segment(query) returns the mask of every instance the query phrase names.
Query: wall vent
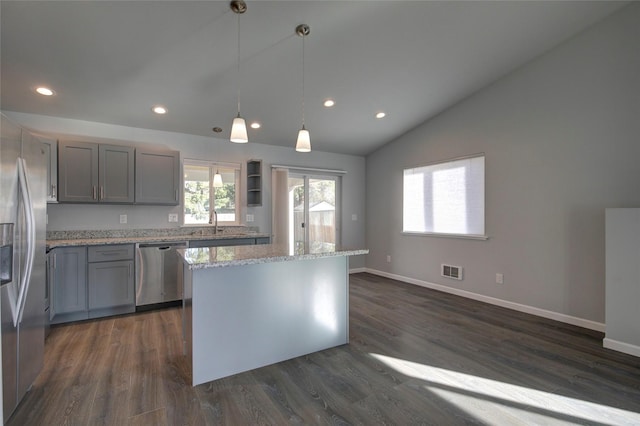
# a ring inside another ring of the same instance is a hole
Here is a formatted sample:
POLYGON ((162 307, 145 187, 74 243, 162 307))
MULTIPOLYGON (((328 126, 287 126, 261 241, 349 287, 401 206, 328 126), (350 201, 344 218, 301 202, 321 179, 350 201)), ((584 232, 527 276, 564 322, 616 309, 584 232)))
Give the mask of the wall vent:
POLYGON ((445 264, 441 264, 441 276, 446 277, 458 280, 462 280, 463 278, 462 276, 463 268, 459 266, 449 265, 445 264))

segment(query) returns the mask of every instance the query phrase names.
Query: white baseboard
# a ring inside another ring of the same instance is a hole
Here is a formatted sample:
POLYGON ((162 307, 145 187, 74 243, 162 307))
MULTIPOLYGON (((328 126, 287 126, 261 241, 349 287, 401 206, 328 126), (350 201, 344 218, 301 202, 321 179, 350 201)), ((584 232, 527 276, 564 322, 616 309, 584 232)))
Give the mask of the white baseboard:
POLYGON ((349 274, 358 273, 368 272, 367 271, 367 269, 363 267, 361 268, 357 268, 349 269, 349 274))
POLYGON ((483 302, 503 307, 517 311, 542 317, 573 325, 601 332, 605 332, 605 324, 547 310, 504 300, 446 286, 390 273, 369 268, 361 268, 366 272, 431 289, 440 291, 483 302))
POLYGON ((611 338, 603 338, 603 346, 606 348, 621 352, 638 357, 640 357, 640 346, 630 344, 610 339, 611 338))

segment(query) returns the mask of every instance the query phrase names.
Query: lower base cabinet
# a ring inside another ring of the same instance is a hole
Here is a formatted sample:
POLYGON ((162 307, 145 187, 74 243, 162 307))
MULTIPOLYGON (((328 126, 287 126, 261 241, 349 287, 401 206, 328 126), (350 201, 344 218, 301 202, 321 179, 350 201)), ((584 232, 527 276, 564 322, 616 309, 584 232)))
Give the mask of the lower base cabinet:
MULTIPOLYGON (((131 244, 116 244, 118 245, 61 247, 52 249, 47 256, 49 262, 47 280, 50 307, 49 311, 50 325, 120 314, 135 312, 135 271, 134 260, 135 246, 131 244)), ((190 242, 189 247, 229 246, 238 245, 268 244, 270 240, 267 236, 256 238, 239 238, 204 240, 194 240, 190 242)))
POLYGON ((131 312, 135 312, 134 293, 133 268, 133 260, 127 261, 119 261, 96 263, 89 263, 88 268, 88 301, 89 317, 94 318, 114 314, 131 312))
POLYGON ((49 285, 51 298, 50 317, 53 324, 125 313, 135 312, 133 244, 123 245, 80 247, 58 248, 52 250, 53 260, 53 271, 49 285))
POLYGON ((87 300, 87 252, 86 247, 66 247, 53 249, 49 254, 50 270, 48 277, 50 304, 50 323, 53 324, 84 319, 88 319, 87 300))

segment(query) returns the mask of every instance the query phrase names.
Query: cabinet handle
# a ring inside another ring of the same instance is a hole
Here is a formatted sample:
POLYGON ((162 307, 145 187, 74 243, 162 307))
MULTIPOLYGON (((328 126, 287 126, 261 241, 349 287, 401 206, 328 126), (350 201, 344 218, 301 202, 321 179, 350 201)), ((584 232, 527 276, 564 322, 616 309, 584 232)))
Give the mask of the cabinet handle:
POLYGON ((53 269, 57 269, 57 253, 54 253, 53 256, 53 269))
POLYGON ((51 187, 52 198, 56 199, 57 197, 56 189, 57 189, 55 184, 52 184, 51 187))
POLYGON ((100 186, 100 199, 103 200, 105 198, 104 193, 104 186, 100 186))
POLYGON ((97 190, 96 186, 93 186, 92 191, 93 189, 93 199, 96 200, 97 198, 97 190))
POLYGON ((175 193, 175 201, 178 201, 178 191, 176 188, 175 193))

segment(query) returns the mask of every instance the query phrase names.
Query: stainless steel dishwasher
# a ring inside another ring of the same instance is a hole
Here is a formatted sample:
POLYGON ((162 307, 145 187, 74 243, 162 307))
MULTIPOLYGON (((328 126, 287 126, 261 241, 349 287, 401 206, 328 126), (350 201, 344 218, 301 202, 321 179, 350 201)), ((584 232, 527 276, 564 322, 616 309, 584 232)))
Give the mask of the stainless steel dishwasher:
POLYGON ((182 270, 179 266, 180 259, 175 249, 187 248, 187 242, 173 242, 171 243, 158 243, 148 244, 144 243, 136 245, 136 307, 152 305, 181 300, 182 296, 182 270))

